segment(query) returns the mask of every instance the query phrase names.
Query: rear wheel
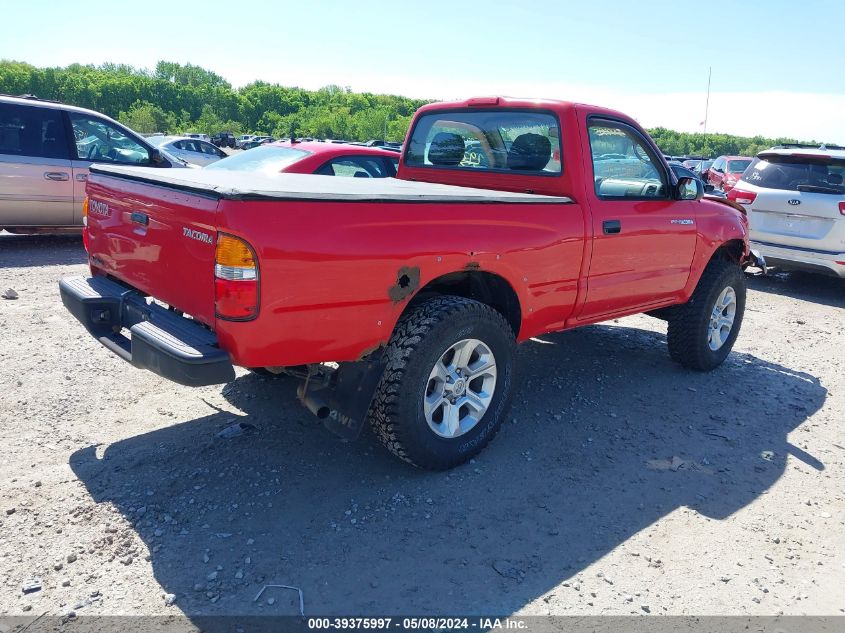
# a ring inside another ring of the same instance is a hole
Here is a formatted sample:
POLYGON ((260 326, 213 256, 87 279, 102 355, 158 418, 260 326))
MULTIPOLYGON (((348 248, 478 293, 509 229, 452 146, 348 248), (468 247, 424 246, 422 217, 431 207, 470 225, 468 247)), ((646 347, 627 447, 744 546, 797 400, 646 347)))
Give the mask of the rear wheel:
POLYGON ((445 296, 431 299, 404 316, 398 324, 386 351, 388 363, 372 403, 369 415, 374 432, 388 449, 402 459, 422 468, 437 470, 450 468, 466 461, 482 450, 498 431, 510 400, 512 390, 516 347, 513 331, 502 315, 485 304, 461 297, 445 296))
POLYGON ((685 304, 675 307, 668 321, 668 344, 670 357, 685 367, 701 371, 707 371, 720 365, 730 352, 739 333, 744 313, 746 298, 745 278, 739 265, 726 259, 716 259, 708 264, 690 300, 685 304))

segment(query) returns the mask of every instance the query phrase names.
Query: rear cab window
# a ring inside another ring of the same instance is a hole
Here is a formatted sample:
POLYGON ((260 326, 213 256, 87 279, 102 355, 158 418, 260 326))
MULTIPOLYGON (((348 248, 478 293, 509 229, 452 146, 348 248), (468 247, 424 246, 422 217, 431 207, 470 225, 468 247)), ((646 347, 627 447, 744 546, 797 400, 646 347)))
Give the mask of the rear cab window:
POLYGON ((828 193, 834 195, 845 195, 845 158, 821 155, 811 156, 769 154, 755 158, 744 174, 741 180, 762 188, 819 193, 828 193))
POLYGON ((411 167, 425 167, 458 170, 557 176, 563 172, 560 148, 560 127, 557 118, 549 112, 513 109, 480 110, 438 111, 423 115, 416 122, 405 156, 405 163, 411 167))

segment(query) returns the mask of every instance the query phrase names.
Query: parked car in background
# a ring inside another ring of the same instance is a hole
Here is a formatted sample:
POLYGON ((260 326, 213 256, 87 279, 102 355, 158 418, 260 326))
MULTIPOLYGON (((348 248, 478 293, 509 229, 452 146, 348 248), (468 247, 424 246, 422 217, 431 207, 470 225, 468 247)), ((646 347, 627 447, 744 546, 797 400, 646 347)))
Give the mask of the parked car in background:
POLYGON ((845 153, 845 148, 837 146, 810 146, 788 145, 776 147, 758 154, 736 185, 728 194, 728 198, 744 206, 748 212, 751 245, 765 257, 767 264, 786 269, 800 269, 845 277, 845 153))
POLYGON ((669 165, 672 171, 677 178, 691 178, 698 182, 701 186, 703 191, 707 191, 707 186, 700 177, 691 170, 679 163, 674 162, 670 162, 669 165))
POLYGON ((148 139, 151 143, 190 164, 202 167, 227 157, 226 153, 211 143, 199 139, 175 136, 159 136, 148 139))
POLYGON ((691 169, 703 180, 701 181, 707 182, 706 174, 714 162, 714 160, 706 159, 707 160, 702 160, 699 164, 692 168, 691 169))
POLYGON ((235 148, 235 139, 234 135, 230 132, 219 132, 211 137, 211 142, 218 147, 226 147, 235 148))
POLYGON ((13 232, 53 231, 65 229, 80 229, 83 224, 83 209, 84 191, 90 165, 105 163, 167 168, 187 166, 183 161, 156 148, 146 139, 112 119, 98 112, 32 97, 16 97, 0 96, 0 228, 13 232))
POLYGON ((206 169, 222 169, 236 171, 274 173, 280 172, 366 178, 395 177, 399 160, 399 156, 395 152, 374 147, 317 142, 289 143, 276 142, 263 145, 248 152, 235 154, 211 165, 206 169))
POLYGON ((745 170, 751 163, 753 157, 733 156, 720 156, 713 163, 707 171, 706 181, 713 185, 715 189, 724 191, 726 193, 731 190, 736 183, 740 178, 745 170))
POLYGON ((235 148, 242 148, 243 144, 251 140, 256 137, 256 135, 248 134, 238 136, 235 140, 235 148))
POLYGON ((241 149, 248 150, 268 143, 275 142, 276 138, 259 136, 245 142, 241 145, 241 149))

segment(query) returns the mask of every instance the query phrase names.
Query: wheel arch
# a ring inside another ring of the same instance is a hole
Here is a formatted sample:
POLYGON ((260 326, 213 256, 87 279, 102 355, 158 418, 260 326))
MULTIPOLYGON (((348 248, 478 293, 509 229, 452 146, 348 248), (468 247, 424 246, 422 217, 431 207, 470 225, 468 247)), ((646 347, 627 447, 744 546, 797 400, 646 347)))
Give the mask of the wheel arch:
POLYGON ((519 335, 522 319, 522 308, 517 294, 512 285, 503 277, 495 273, 479 270, 465 270, 448 273, 433 279, 421 287, 404 309, 402 315, 415 308, 421 302, 433 297, 445 295, 459 296, 484 303, 502 314, 513 330, 515 336, 519 335))
POLYGON ((742 264, 745 254, 745 242, 739 238, 735 238, 727 241, 723 243, 714 250, 708 262, 708 264, 718 258, 726 259, 740 265, 742 264))

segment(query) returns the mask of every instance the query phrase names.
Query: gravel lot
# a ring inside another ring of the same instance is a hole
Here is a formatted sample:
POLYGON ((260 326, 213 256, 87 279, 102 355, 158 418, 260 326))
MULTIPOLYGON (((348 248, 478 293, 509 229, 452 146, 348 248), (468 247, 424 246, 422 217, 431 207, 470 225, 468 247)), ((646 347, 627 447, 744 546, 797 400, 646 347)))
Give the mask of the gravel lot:
POLYGON ((839 614, 845 611, 845 361, 845 282, 802 274, 749 277, 748 313, 735 351, 720 369, 705 375, 683 371, 668 360, 664 324, 643 315, 547 337, 520 348, 521 386, 506 427, 478 459, 449 473, 416 472, 386 453, 369 433, 353 444, 332 437, 295 399, 293 381, 242 374, 226 387, 183 388, 131 367, 93 341, 62 307, 56 285, 61 276, 86 272, 80 238, 0 235, 0 291, 14 287, 20 298, 0 302, 0 615, 31 614, 295 614, 295 592, 274 590, 253 601, 265 583, 301 587, 307 614, 680 614, 839 614), (242 435, 228 439, 217 434, 237 421, 250 425, 242 435), (24 594, 22 586, 37 578, 42 589, 24 594))

